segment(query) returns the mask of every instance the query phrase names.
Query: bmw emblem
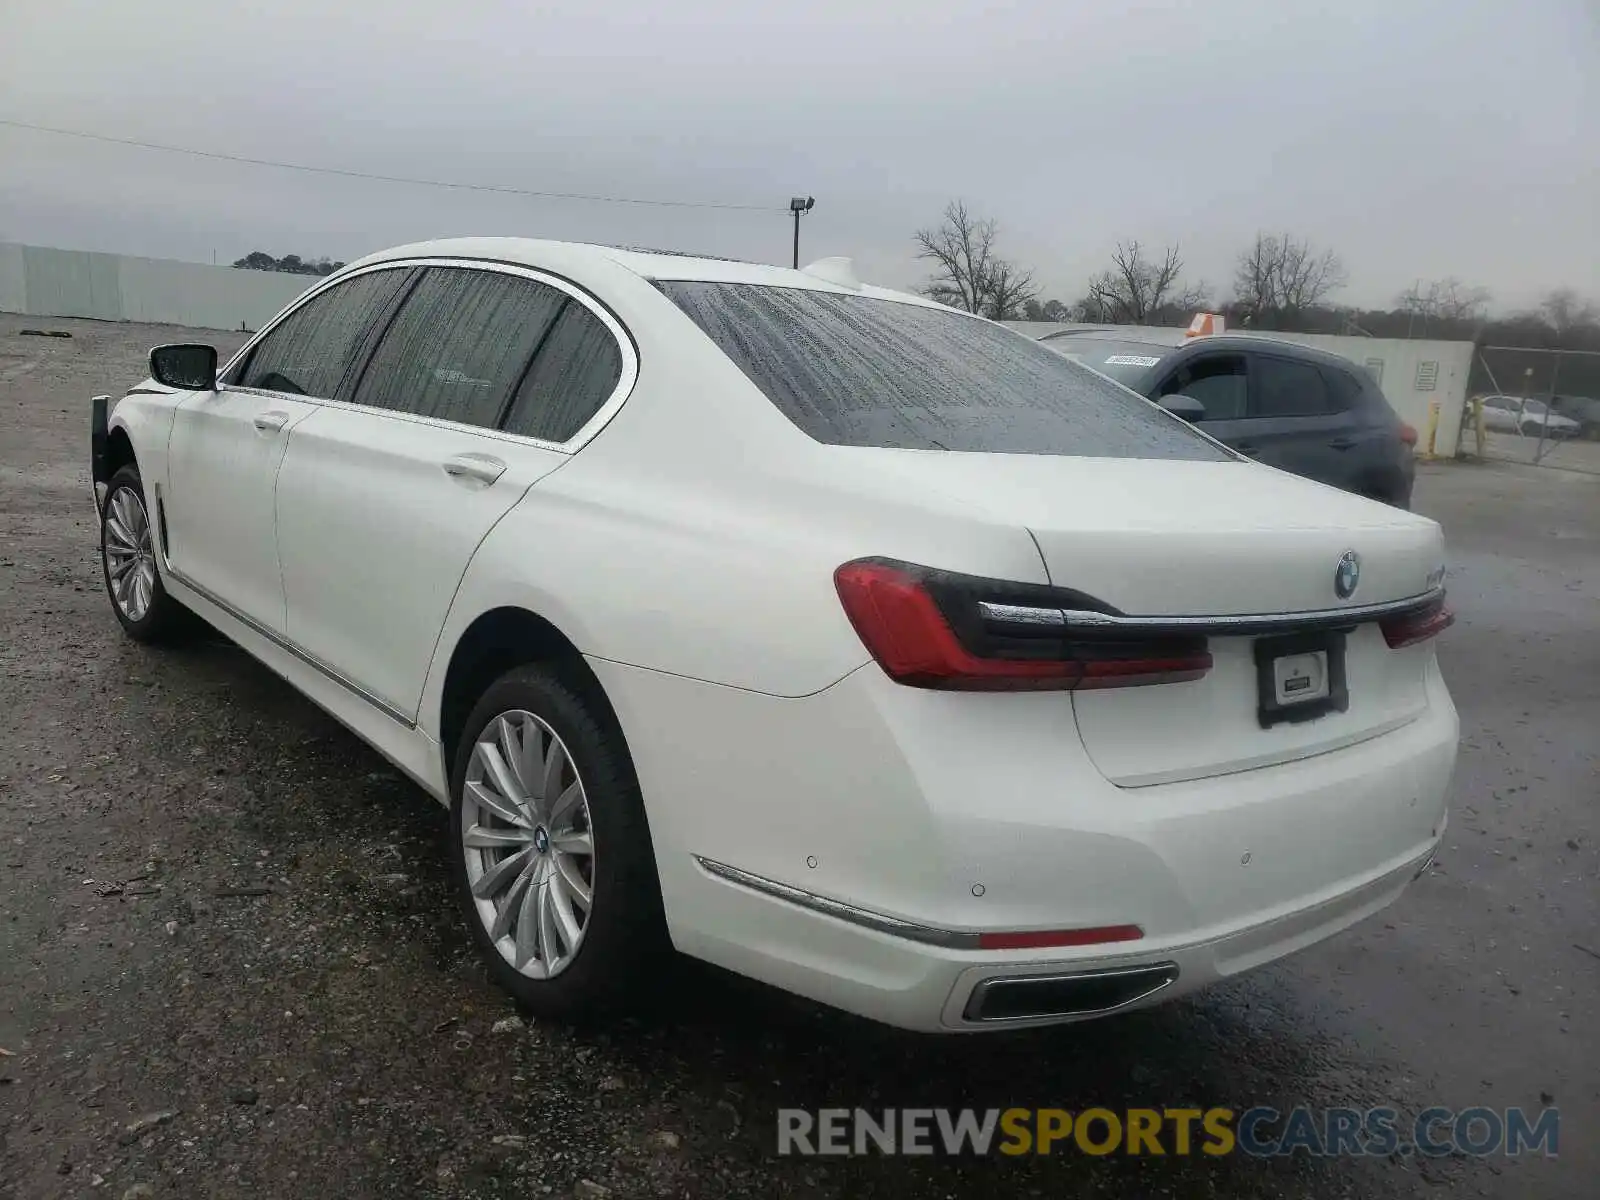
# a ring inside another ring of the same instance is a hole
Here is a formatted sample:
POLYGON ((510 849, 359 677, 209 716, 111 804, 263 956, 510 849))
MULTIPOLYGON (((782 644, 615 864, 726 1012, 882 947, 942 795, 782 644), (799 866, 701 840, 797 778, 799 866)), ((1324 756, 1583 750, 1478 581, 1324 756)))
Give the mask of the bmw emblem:
POLYGON ((548 833, 545 827, 541 825, 534 830, 533 843, 536 853, 543 855, 549 851, 550 841, 548 833))
POLYGON ((1348 551, 1340 559, 1336 569, 1334 583, 1336 594, 1341 599, 1349 599, 1356 591, 1360 577, 1360 557, 1353 551, 1348 551))

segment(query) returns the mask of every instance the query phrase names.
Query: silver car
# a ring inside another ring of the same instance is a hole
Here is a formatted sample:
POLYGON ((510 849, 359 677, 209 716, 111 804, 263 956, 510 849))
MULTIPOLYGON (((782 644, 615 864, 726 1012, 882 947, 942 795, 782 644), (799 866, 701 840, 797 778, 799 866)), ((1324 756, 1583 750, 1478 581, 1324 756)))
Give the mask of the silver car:
POLYGON ((1492 395, 1482 398, 1484 427, 1491 430, 1516 433, 1531 437, 1543 436, 1550 439, 1577 437, 1580 430, 1580 422, 1550 411, 1545 401, 1506 395, 1492 395))

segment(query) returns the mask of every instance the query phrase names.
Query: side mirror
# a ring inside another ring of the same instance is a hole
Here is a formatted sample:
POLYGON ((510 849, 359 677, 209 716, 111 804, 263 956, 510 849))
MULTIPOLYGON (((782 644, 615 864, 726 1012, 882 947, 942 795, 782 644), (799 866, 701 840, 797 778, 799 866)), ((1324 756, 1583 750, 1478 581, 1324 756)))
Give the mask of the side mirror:
POLYGON ((158 384, 186 391, 208 391, 216 389, 218 357, 214 347, 200 344, 173 344, 152 348, 149 357, 152 377, 158 384))
POLYGON ((1197 422, 1205 419, 1206 409, 1202 402, 1186 394, 1176 393, 1160 397, 1159 405, 1188 422, 1197 422))

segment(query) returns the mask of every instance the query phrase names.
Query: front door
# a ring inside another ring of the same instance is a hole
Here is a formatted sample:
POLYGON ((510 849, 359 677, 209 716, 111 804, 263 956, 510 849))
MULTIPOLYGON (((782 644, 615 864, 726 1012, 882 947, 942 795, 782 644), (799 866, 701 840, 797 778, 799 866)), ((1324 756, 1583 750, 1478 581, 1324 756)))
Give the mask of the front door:
POLYGON ((314 404, 288 396, 224 387, 215 392, 195 393, 182 402, 175 413, 168 449, 167 484, 159 498, 167 562, 179 577, 230 608, 279 633, 284 627, 284 608, 275 542, 273 492, 291 429, 316 409, 314 404))
POLYGON ((1208 435, 1241 452, 1254 456, 1254 447, 1239 444, 1246 439, 1249 430, 1248 413, 1249 380, 1247 355, 1236 351, 1214 351, 1191 357, 1159 383, 1155 391, 1155 398, 1180 393, 1200 402, 1206 410, 1196 424, 1208 435))
POLYGON ((276 538, 274 501, 278 475, 293 431, 327 399, 336 396, 362 354, 374 322, 391 307, 409 271, 387 270, 353 277, 319 293, 280 320, 225 374, 217 392, 194 393, 177 408, 169 441, 167 481, 160 512, 166 524, 167 560, 181 578, 237 613, 279 634, 285 629, 286 616, 276 538))

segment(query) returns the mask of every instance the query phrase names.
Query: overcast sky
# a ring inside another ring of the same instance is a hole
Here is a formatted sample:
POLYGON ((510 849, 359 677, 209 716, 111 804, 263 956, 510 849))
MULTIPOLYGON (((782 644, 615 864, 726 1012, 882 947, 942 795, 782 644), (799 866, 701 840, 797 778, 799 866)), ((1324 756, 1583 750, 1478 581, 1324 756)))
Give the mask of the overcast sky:
POLYGON ((252 249, 347 259, 396 242, 461 234, 514 234, 679 248, 776 262, 789 257, 789 195, 816 195, 802 228, 802 258, 850 254, 867 280, 902 287, 924 277, 910 240, 955 195, 1000 223, 1003 251, 1034 269, 1045 295, 1074 300, 1120 238, 1180 242, 1190 275, 1227 288, 1235 255, 1258 229, 1285 229, 1341 253, 1352 277, 1340 300, 1384 306, 1415 279, 1455 275, 1493 290, 1497 309, 1522 305, 1557 283, 1600 294, 1600 0, 1037 0, 815 0, 779 5, 710 0, 398 0, 280 0, 235 12, 212 0, 15 2, 0 43, 0 118, 266 159, 541 190, 772 206, 773 212, 669 208, 504 196, 334 178, 83 141, 0 126, 0 239, 226 263, 252 249))

